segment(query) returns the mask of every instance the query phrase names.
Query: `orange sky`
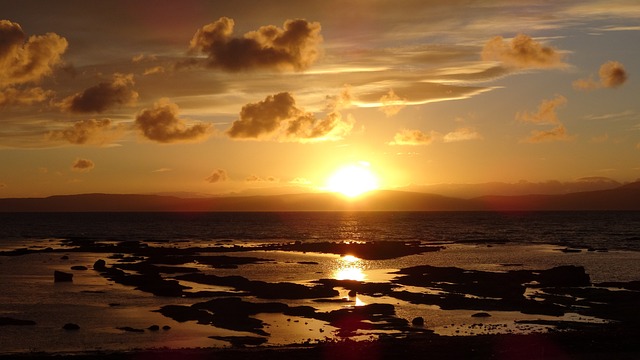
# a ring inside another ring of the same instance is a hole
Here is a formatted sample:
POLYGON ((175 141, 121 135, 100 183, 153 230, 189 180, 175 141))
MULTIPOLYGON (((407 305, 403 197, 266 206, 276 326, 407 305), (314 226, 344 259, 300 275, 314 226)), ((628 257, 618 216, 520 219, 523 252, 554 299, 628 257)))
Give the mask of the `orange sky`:
POLYGON ((0 198, 97 192, 114 193, 189 192, 206 194, 321 191, 338 168, 365 163, 383 189, 443 183, 528 182, 574 182, 584 178, 608 178, 624 183, 640 178, 640 88, 635 78, 640 66, 640 4, 636 1, 496 1, 478 2, 458 1, 229 1, 38 1, 0 2, 0 198))

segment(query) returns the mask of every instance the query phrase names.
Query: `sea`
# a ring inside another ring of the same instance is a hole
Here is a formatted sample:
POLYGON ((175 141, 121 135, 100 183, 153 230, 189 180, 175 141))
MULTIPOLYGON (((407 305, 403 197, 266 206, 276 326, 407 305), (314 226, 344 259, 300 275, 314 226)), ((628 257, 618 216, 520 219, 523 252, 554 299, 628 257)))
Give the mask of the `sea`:
POLYGON ((106 213, 0 213, 0 246, 11 246, 12 241, 46 239, 79 239, 125 241, 129 240, 163 242, 185 241, 212 242, 219 240, 230 240, 250 242, 309 241, 420 241, 430 243, 490 243, 543 244, 587 248, 601 248, 640 251, 640 212, 588 212, 340 212, 268 212, 158 213, 147 212, 137 213, 118 212, 106 213))
MULTIPOLYGON (((221 246, 251 247, 255 245, 300 242, 412 242, 441 246, 443 250, 383 260, 368 260, 334 254, 255 250, 223 254, 229 256, 253 257, 267 260, 231 268, 212 268, 204 264, 191 263, 204 274, 241 277, 270 283, 289 282, 311 286, 319 279, 351 280, 369 282, 391 282, 399 269, 422 265, 463 268, 468 270, 501 272, 510 270, 543 269, 564 265, 583 266, 593 282, 640 280, 640 212, 314 212, 126 213, 0 213, 0 317, 34 321, 33 326, 0 326, 0 353, 68 353, 160 348, 226 347, 231 345, 225 338, 256 335, 189 321, 176 321, 157 312, 163 306, 189 306, 208 299, 157 296, 111 280, 91 268, 96 260, 105 258, 108 267, 128 258, 138 262, 132 254, 110 254, 72 251, 70 244, 125 241, 156 247, 203 248, 221 246), (54 283, 54 270, 73 273, 73 282, 54 283), (79 324, 79 331, 64 331, 63 324, 79 324), (152 324, 171 330, 149 331, 152 324)), ((557 321, 559 318, 511 311, 493 311, 491 317, 480 320, 473 318, 474 309, 444 310, 432 305, 418 305, 387 296, 350 296, 347 289, 338 288, 340 294, 328 302, 318 303, 311 300, 280 300, 290 305, 304 305, 328 312, 362 305, 384 303, 393 305, 397 317, 409 320, 419 316, 425 319, 425 328, 441 335, 468 335, 499 332, 520 333, 541 330, 521 322, 557 321)), ((264 325, 266 347, 339 340, 339 330, 322 321, 279 314, 258 314, 254 317, 264 325)), ((596 323, 605 320, 567 313, 561 320, 596 323)), ((195 291, 230 291, 224 288, 184 282, 195 291)), ((366 340, 381 333, 364 331, 359 335, 366 340)), ((261 302, 266 300, 249 296, 244 301, 261 302)), ((406 291, 425 291, 407 286, 406 291)))

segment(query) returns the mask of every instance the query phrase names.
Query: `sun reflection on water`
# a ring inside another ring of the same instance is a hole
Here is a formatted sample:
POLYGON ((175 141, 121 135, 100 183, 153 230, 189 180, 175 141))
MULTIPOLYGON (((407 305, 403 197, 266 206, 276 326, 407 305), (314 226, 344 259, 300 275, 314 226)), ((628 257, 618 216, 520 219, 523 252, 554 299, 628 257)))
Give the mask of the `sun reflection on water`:
POLYGON ((338 280, 348 280, 363 281, 367 278, 364 272, 364 264, 362 260, 352 255, 346 255, 341 257, 340 258, 336 269, 334 272, 333 277, 338 280))

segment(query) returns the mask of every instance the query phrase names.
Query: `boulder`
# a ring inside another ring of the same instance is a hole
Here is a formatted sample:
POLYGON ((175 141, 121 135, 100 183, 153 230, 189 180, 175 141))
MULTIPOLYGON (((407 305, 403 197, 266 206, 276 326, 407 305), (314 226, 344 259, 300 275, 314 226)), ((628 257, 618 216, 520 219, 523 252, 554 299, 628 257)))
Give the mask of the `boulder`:
POLYGON ((99 271, 103 271, 107 270, 105 260, 101 259, 100 259, 96 261, 93 266, 93 269, 99 271))
POLYGON ((412 325, 415 326, 424 326, 424 318, 422 317, 417 317, 412 320, 412 325))
POLYGON ((82 271, 87 270, 89 269, 85 266, 79 265, 75 266, 73 266, 72 265, 71 270, 78 270, 82 271))

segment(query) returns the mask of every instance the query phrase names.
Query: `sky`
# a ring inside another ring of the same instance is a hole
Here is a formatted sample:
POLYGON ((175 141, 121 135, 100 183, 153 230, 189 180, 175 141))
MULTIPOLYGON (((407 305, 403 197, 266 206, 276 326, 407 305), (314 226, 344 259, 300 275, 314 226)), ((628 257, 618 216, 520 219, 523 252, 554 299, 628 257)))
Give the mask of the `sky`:
POLYGON ((345 166, 364 168, 374 176, 380 189, 396 189, 433 184, 576 182, 582 179, 609 179, 626 183, 640 178, 640 2, 635 0, 525 1, 408 0, 308 1, 85 1, 0 1, 0 197, 37 197, 57 194, 190 192, 212 194, 322 191, 334 173, 345 166))

